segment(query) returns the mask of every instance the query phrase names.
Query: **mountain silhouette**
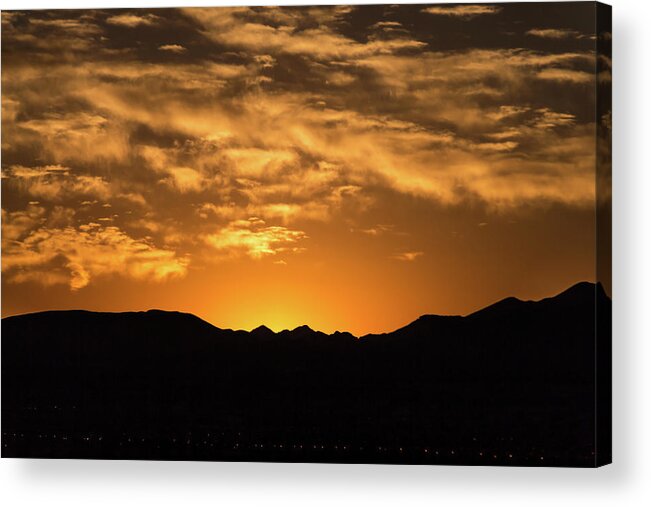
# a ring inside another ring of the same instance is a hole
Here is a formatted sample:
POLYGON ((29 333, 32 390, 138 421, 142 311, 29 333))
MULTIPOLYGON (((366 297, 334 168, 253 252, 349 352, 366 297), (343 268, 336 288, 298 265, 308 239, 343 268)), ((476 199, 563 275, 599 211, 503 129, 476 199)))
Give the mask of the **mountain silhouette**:
POLYGON ((466 316, 425 315, 395 331, 358 337, 338 331, 329 335, 304 326, 275 333, 264 325, 250 332, 218 328, 187 313, 159 311, 108 313, 81 311, 51 311, 8 317, 2 320, 2 400, 3 456, 32 457, 174 459, 286 461, 594 466, 610 462, 610 300, 600 285, 583 282, 553 297, 533 302, 510 297, 466 316))
POLYGON ((275 334, 271 329, 264 325, 261 325, 251 331, 251 335, 259 337, 271 337, 275 335, 275 334))

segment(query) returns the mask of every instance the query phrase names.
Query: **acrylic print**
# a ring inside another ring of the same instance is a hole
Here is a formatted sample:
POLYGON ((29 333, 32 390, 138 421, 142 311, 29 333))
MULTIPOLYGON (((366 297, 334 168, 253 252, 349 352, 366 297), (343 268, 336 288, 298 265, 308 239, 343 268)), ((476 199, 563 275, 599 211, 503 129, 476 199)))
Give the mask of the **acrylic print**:
POLYGON ((610 266, 611 8, 594 2, 538 3, 9 11, 2 12, 2 457, 594 467, 610 462, 610 266))

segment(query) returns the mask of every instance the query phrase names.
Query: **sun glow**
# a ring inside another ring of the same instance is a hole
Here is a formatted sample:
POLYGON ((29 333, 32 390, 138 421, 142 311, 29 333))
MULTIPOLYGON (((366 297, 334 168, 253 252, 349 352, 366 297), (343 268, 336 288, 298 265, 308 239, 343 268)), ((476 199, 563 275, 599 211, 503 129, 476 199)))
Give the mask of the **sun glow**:
MULTIPOLYGON (((287 329, 291 330, 302 325, 308 325, 317 330, 321 330, 323 314, 319 315, 309 304, 301 303, 294 298, 283 296, 270 301, 266 296, 257 301, 253 300, 249 304, 256 310, 250 311, 248 305, 240 305, 233 308, 231 321, 237 323, 234 328, 249 331, 263 325, 276 332, 287 329)), ((211 320, 219 327, 219 321, 224 317, 221 311, 211 315, 211 320)))

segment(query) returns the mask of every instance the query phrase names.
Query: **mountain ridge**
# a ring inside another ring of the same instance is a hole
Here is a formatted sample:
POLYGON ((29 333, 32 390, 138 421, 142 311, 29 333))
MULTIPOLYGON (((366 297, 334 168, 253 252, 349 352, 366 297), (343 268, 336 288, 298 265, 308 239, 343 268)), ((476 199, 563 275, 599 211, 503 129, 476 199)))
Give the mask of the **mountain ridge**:
POLYGON ((170 310, 151 309, 138 311, 109 312, 80 309, 62 310, 50 310, 31 312, 3 317, 2 322, 31 317, 54 315, 120 316, 161 316, 165 318, 174 317, 191 320, 207 328, 212 328, 216 331, 240 334, 244 333, 264 338, 301 335, 306 336, 321 335, 327 337, 349 336, 358 340, 367 339, 378 336, 397 335, 426 328, 436 321, 453 320, 475 318, 491 313, 506 314, 520 308, 537 304, 558 301, 571 301, 576 298, 584 297, 586 292, 594 292, 596 297, 605 297, 609 299, 600 283, 581 281, 554 295, 537 300, 523 300, 513 296, 507 297, 465 315, 452 315, 424 314, 405 325, 394 330, 380 333, 368 333, 360 335, 356 335, 348 331, 337 330, 331 333, 315 330, 308 325, 304 324, 291 329, 284 329, 277 332, 262 324, 249 331, 241 329, 223 328, 213 324, 192 313, 170 310))
POLYGON ((357 337, 343 331, 327 335, 304 326, 275 333, 263 326, 251 332, 217 328, 191 314, 159 311, 112 313, 54 311, 8 317, 2 320, 2 397, 3 457, 109 458, 394 463, 539 464, 542 456, 548 465, 591 466, 609 460, 608 430, 597 435, 597 428, 608 428, 608 418, 595 425, 597 390, 603 395, 599 406, 609 406, 610 300, 594 285, 582 285, 535 303, 508 299, 467 316, 424 316, 390 333, 357 337))

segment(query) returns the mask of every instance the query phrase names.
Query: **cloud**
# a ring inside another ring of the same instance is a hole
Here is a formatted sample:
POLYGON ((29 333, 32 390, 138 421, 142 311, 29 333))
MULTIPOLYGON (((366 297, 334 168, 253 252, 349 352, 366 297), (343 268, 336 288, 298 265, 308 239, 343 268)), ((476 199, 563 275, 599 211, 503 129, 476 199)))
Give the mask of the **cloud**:
MULTIPOLYGON (((553 128, 573 123, 560 112, 537 113, 525 108, 502 111, 498 117, 492 118, 462 101, 455 102, 454 96, 442 103, 434 120, 459 121, 458 128, 485 131, 487 136, 495 134, 521 137, 517 142, 509 139, 501 143, 471 141, 450 133, 425 128, 415 122, 399 121, 390 118, 310 105, 298 94, 277 94, 272 97, 259 94, 239 101, 236 116, 221 109, 196 109, 193 115, 180 115, 171 111, 164 116, 174 119, 177 127, 193 135, 209 136, 220 130, 226 132, 221 141, 192 144, 193 169, 200 172, 211 182, 218 166, 222 185, 225 176, 254 202, 259 204, 280 198, 284 200, 289 194, 293 199, 328 196, 333 185, 360 184, 364 186, 374 180, 403 192, 415 193, 448 203, 458 202, 460 189, 474 177, 473 167, 491 166, 490 153, 513 151, 524 144, 522 138, 533 137, 542 155, 546 145, 529 126, 535 120, 539 127, 553 128), (305 162, 306 158, 323 160, 329 164, 313 170, 305 162), (439 156, 433 156, 432 147, 447 157, 445 165, 439 156), (257 132, 265 132, 264 137, 255 137, 257 132), (263 149, 254 146, 263 143, 267 147, 263 149), (504 130, 511 124, 519 126, 504 130)), ((160 164, 162 173, 167 162, 172 168, 189 154, 182 150, 172 153, 168 150, 162 152, 169 160, 160 164)), ((570 142, 571 136, 563 138, 552 137, 549 143, 570 142)), ((575 197, 558 192, 553 195, 563 200, 575 197)), ((418 110, 414 113, 421 116, 430 112, 418 110)), ((129 112, 138 115, 136 104, 129 112)), ((518 195, 514 195, 508 202, 517 202, 518 195)), ((413 97, 416 103, 427 98, 413 97)), ((518 164, 519 156, 512 163, 518 164)))
POLYGON ((526 34, 529 35, 542 38, 554 39, 575 38, 581 35, 577 31, 569 29, 565 29, 549 28, 544 29, 538 28, 534 28, 527 31, 526 34))
POLYGON ((159 50, 178 54, 184 53, 187 49, 183 46, 178 44, 166 44, 158 47, 159 50))
POLYGON ((14 20, 18 19, 21 15, 21 12, 3 11, 1 13, 1 21, 2 25, 10 25, 14 20))
POLYGON ((191 167, 178 165, 184 161, 179 150, 173 149, 163 149, 153 146, 142 146, 139 153, 147 162, 150 168, 156 173, 162 177, 158 182, 183 194, 193 192, 198 192, 205 188, 209 183, 208 179, 201 171, 191 167))
POLYGON ((30 167, 19 165, 10 166, 3 177, 8 177, 25 178, 27 179, 43 177, 49 175, 54 175, 58 174, 62 175, 66 175, 70 172, 70 168, 57 164, 53 164, 53 165, 30 167))
POLYGON ((341 204, 342 198, 338 190, 334 190, 331 194, 325 197, 322 202, 307 202, 303 203, 287 202, 267 202, 268 198, 264 192, 250 193, 250 201, 239 205, 232 201, 216 204, 207 202, 197 205, 196 214, 204 220, 213 219, 229 220, 242 219, 252 216, 258 216, 281 221, 284 225, 298 220, 327 221, 341 204))
POLYGON ((550 129, 562 126, 568 126, 574 124, 576 120, 575 116, 571 114, 553 111, 548 108, 541 108, 536 111, 537 115, 532 121, 532 123, 536 128, 543 129, 550 129))
MULTIPOLYGON (((124 165, 124 169, 112 173, 112 180, 147 174, 127 168, 150 168, 152 177, 167 189, 186 195, 209 192, 216 206, 229 206, 235 220, 254 215, 267 219, 282 216, 283 224, 302 216, 326 218, 343 202, 337 188, 380 185, 452 205, 487 187, 472 184, 477 171, 484 173, 498 158, 513 153, 513 158, 499 163, 517 165, 525 148, 534 150, 527 155, 544 161, 546 144, 571 142, 576 134, 566 131, 563 137, 536 132, 533 118, 548 131, 561 126, 560 118, 535 113, 536 95, 528 95, 534 81, 549 82, 572 70, 559 67, 590 61, 591 55, 574 52, 551 54, 522 50, 464 50, 413 55, 379 54, 332 66, 346 71, 329 71, 324 76, 342 72, 356 80, 361 75, 368 75, 364 93, 376 104, 373 111, 357 110, 357 83, 337 92, 316 94, 284 86, 265 91, 248 88, 256 76, 278 66, 277 58, 253 54, 250 63, 197 65, 136 64, 129 61, 61 68, 50 72, 63 87, 49 93, 50 100, 84 100, 87 105, 85 112, 46 113, 24 118, 8 127, 17 134, 4 136, 17 148, 29 149, 35 142, 46 156, 59 165, 124 165), (495 89, 497 95, 470 99, 464 90, 479 85, 495 89), (138 142, 139 131, 178 140, 161 147, 152 141, 138 142), (519 105, 499 95, 506 89, 528 101, 519 105)), ((17 75, 11 97, 20 112, 25 100, 34 100, 19 85, 32 82, 17 75)), ((562 202, 586 202, 585 198, 546 190, 540 194, 540 200, 558 199, 562 202)), ((516 186, 500 202, 515 204, 525 199, 516 186)), ((139 193, 148 201, 150 192, 145 181, 139 193)), ((472 195, 493 206, 486 193, 472 195)), ((319 64, 314 72, 321 72, 331 64, 319 64)), ((497 181, 515 175, 493 174, 497 181)), ((565 176, 555 176, 560 189, 565 176)), ((356 192, 356 198, 368 197, 366 192, 356 192)), ((500 182, 500 195, 509 192, 500 182)), ((532 199, 531 188, 527 188, 526 199, 532 199)), ((29 104, 36 111, 41 104, 29 104)))
POLYGON ((6 242, 16 241, 22 238, 30 231, 46 221, 45 209, 35 202, 29 204, 26 209, 12 212, 8 212, 3 207, 2 212, 2 231, 3 251, 5 246, 6 242))
POLYGON ((3 174, 6 184, 33 197, 53 202, 80 197, 95 197, 107 199, 111 196, 111 189, 109 183, 101 177, 97 176, 71 173, 71 168, 59 165, 53 165, 29 167, 18 165, 11 165, 3 174))
POLYGON ((286 167, 297 164, 298 160, 298 155, 294 150, 270 149, 263 149, 252 147, 247 148, 232 148, 224 150, 223 154, 231 163, 236 169, 238 176, 251 177, 259 177, 264 175, 272 177, 276 175, 286 167))
POLYGON ((156 23, 161 19, 157 16, 152 14, 141 15, 131 14, 120 14, 122 15, 110 16, 105 20, 109 24, 133 28, 140 26, 149 26, 156 23))
POLYGON ((395 21, 380 21, 369 27, 373 29, 378 29, 384 31, 391 31, 400 30, 404 29, 403 24, 399 22, 395 21))
MULTIPOLYGON (((86 17, 71 24, 69 11, 59 23, 29 25, 33 38, 10 46, 23 49, 5 63, 2 97, 4 184, 14 199, 9 205, 14 212, 30 200, 44 203, 43 217, 22 220, 48 220, 54 205, 75 209, 81 201, 112 202, 111 214, 95 205, 82 206, 75 220, 113 225, 131 238, 149 234, 153 243, 171 251, 182 245, 226 256, 263 257, 284 249, 300 248, 308 231, 349 218, 343 229, 387 234, 374 224, 391 218, 365 216, 383 207, 384 195, 405 194, 436 205, 455 206, 474 205, 518 211, 519 207, 558 204, 587 208, 594 198, 594 124, 580 106, 593 97, 587 84, 596 57, 568 38, 562 50, 549 52, 526 49, 474 49, 464 42, 455 48, 436 51, 420 40, 413 25, 389 19, 373 20, 354 38, 350 36, 350 8, 297 9, 184 9, 174 39, 169 38, 173 18, 138 13, 129 34, 153 36, 147 50, 136 43, 118 49, 96 36, 86 38, 95 50, 86 54, 49 51, 65 32, 71 37, 93 23, 86 17), (175 55, 185 47, 193 47, 187 58, 175 55), (247 221, 254 216, 264 223, 247 221)), ((490 6, 431 6, 459 19, 497 11, 490 6)), ((3 25, 3 37, 16 37, 22 30, 11 20, 3 25)))
MULTIPOLYGON (((174 251, 158 248, 145 239, 134 239, 117 227, 111 226, 106 227, 93 222, 76 227, 52 228, 43 225, 19 236, 12 232, 9 238, 3 237, 3 250, 2 267, 5 278, 11 283, 35 282, 47 286, 67 283, 71 290, 78 290, 88 285, 95 277, 114 276, 125 276, 141 281, 162 281, 186 275, 188 260, 178 256, 174 251)), ((24 217, 10 214, 5 217, 10 225, 24 217)), ((8 227, 3 222, 3 231, 8 227)))
POLYGON ((498 6, 484 4, 474 5, 462 4, 464 5, 448 6, 434 6, 423 9, 423 12, 434 15, 463 18, 470 19, 482 15, 487 15, 496 14, 502 10, 502 7, 498 6))
POLYGON ((170 176, 163 181, 167 184, 177 189, 182 193, 193 192, 197 192, 201 190, 204 184, 204 179, 200 172, 188 167, 170 167, 165 170, 170 176))
POLYGON ((327 7, 307 8, 293 11, 267 7, 254 10, 245 8, 223 8, 219 9, 193 8, 184 9, 185 13, 204 25, 206 36, 221 44, 225 44, 261 52, 307 55, 320 60, 356 58, 378 54, 384 54, 417 49, 427 45, 423 42, 407 38, 375 39, 362 43, 343 35, 335 30, 335 26, 351 9, 339 7, 327 7), (316 27, 306 27, 314 24, 316 27))
MULTIPOLYGON (((391 224, 378 224, 371 227, 358 229, 357 230, 363 234, 370 236, 379 236, 394 232, 395 230, 395 226, 391 224)), ((354 232, 356 229, 353 229, 354 232)))
POLYGON ((531 110, 528 106, 502 105, 495 111, 488 113, 488 116, 496 121, 499 121, 521 115, 531 110))
POLYGON ((269 226, 261 219, 253 217, 246 220, 240 220, 232 222, 217 232, 205 236, 204 241, 213 248, 230 256, 241 254, 257 259, 283 252, 299 252, 303 249, 295 244, 308 237, 303 231, 289 229, 281 226, 269 226))
POLYGON ((420 251, 409 251, 395 254, 391 256, 392 259, 407 262, 412 262, 416 260, 420 257, 424 255, 424 252, 420 251))
MULTIPOLYGON (((33 55, 36 59, 44 59, 50 61, 61 61, 68 60, 96 47, 96 39, 101 36, 102 30, 94 21, 92 16, 65 17, 29 15, 25 12, 9 13, 2 11, 2 40, 4 48, 11 47, 15 45, 22 46, 27 45, 36 50, 33 55)), ((3 56, 11 51, 3 49, 3 56)), ((59 11, 64 14, 71 12, 59 11)))
POLYGON ((55 29, 81 36, 90 36, 95 35, 101 32, 99 26, 92 22, 87 18, 69 19, 71 18, 45 19, 33 18, 29 20, 29 24, 39 28, 44 27, 50 29, 55 29))
POLYGON ((511 151, 518 147, 518 143, 513 141, 506 141, 504 142, 488 142, 478 143, 475 145, 476 149, 487 152, 504 152, 511 151))
POLYGON ((537 77, 541 79, 548 80, 581 84, 590 84, 595 82, 595 75, 587 72, 569 69, 553 68, 546 68, 541 70, 537 73, 537 77))
MULTIPOLYGON (((117 159, 124 158, 128 149, 128 140, 125 132, 112 123, 108 118, 97 112, 87 112, 56 113, 45 112, 37 117, 27 119, 10 124, 7 130, 11 139, 6 147, 18 148, 20 145, 38 143, 42 151, 58 163, 67 163, 73 161, 94 161, 98 158, 107 159, 117 159)), ((52 91, 50 97, 54 100, 57 95, 56 91, 52 91)))

